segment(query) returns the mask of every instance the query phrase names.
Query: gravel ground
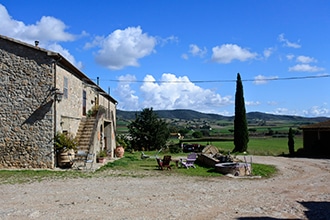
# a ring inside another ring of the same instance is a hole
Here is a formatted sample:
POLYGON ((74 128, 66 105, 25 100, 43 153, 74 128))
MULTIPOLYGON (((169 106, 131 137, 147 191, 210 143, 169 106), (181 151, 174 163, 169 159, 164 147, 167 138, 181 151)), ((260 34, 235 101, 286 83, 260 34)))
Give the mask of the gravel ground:
MULTIPOLYGON (((330 160, 320 159, 287 158, 279 157, 262 157, 256 156, 252 159, 257 163, 272 164, 276 165, 280 171, 278 175, 269 179, 248 179, 224 177, 210 178, 186 177, 171 175, 171 171, 150 172, 146 177, 116 177, 110 176, 86 179, 52 180, 25 184, 1 185, 0 196, 0 219, 135 219, 254 219, 330 219, 330 160)), ((109 171, 110 174, 116 171, 109 171)))

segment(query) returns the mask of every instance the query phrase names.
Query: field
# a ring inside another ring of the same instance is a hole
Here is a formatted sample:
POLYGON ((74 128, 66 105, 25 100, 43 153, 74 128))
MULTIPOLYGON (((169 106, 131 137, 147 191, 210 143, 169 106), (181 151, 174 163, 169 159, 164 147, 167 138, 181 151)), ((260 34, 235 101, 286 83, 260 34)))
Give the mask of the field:
MULTIPOLYGON (((275 156, 287 154, 289 153, 288 146, 287 141, 288 143, 288 138, 283 138, 263 137, 250 137, 248 145, 248 151, 247 153, 252 155, 275 156)), ((198 142, 199 144, 204 145, 210 144, 215 146, 218 147, 221 152, 228 152, 233 150, 234 146, 233 142, 229 141, 224 141, 226 142, 198 142)), ((296 135, 294 139, 295 141, 295 150, 302 148, 303 144, 303 140, 301 135, 297 136, 296 135)))

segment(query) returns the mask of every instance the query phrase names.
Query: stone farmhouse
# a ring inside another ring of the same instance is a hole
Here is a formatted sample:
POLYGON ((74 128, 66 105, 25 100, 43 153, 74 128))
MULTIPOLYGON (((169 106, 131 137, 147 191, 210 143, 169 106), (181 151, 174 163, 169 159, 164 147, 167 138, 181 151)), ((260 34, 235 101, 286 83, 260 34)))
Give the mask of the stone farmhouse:
POLYGON ((116 146, 115 132, 116 124, 116 109, 117 101, 108 94, 60 54, 38 47, 38 41, 34 46, 5 36, 0 35, 0 168, 52 168, 57 167, 56 152, 54 148, 54 136, 59 132, 71 134, 77 138, 80 152, 92 153, 96 154, 103 149, 107 151, 110 157, 114 157, 114 150, 116 146), (95 116, 90 116, 95 112, 95 116))

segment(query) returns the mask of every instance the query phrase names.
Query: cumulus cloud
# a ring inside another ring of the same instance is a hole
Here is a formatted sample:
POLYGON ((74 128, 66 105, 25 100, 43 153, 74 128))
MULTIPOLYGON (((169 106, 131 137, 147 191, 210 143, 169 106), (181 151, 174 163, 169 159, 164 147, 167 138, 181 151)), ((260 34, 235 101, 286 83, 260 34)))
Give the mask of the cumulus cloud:
POLYGON ((308 64, 297 64, 297 65, 290 67, 289 66, 289 71, 292 72, 317 72, 322 71, 325 69, 320 67, 310 65, 308 64))
MULTIPOLYGON (((10 16, 7 10, 4 6, 0 4, 0 33, 7 36, 23 41, 27 43, 32 44, 37 40, 40 42, 39 46, 43 47, 50 50, 60 53, 62 55, 78 68, 82 68, 82 63, 76 61, 72 54, 66 49, 57 43, 59 42, 64 42, 76 40, 76 36, 66 31, 68 28, 66 24, 62 21, 56 18, 49 16, 44 16, 38 21, 34 24, 27 25, 20 21, 16 20, 10 16)), ((87 33, 83 32, 83 36, 87 33)))
POLYGON ((64 22, 56 18, 49 16, 44 16, 38 21, 35 24, 27 25, 20 21, 15 20, 9 15, 7 10, 4 6, 0 4, 0 18, 1 34, 24 41, 25 42, 33 44, 35 40, 39 40, 40 42, 47 43, 50 41, 71 41, 75 40, 75 36, 65 31, 69 27, 67 27, 64 22))
POLYGON ((285 38, 283 33, 279 35, 278 40, 283 43, 283 46, 293 48, 300 48, 301 46, 301 45, 297 43, 291 42, 287 39, 285 38))
POLYGON ((128 74, 124 76, 120 76, 118 79, 119 81, 118 86, 114 91, 114 92, 120 101, 118 105, 119 110, 120 109, 129 110, 140 110, 139 102, 139 98, 136 94, 135 96, 135 91, 131 88, 131 84, 135 81, 136 81, 136 77, 132 75, 128 74))
POLYGON ((129 87, 121 85, 119 89, 126 89, 119 102, 119 103, 123 102, 126 107, 122 109, 129 110, 139 110, 148 107, 152 107, 155 109, 191 109, 204 112, 212 112, 219 111, 218 107, 222 106, 232 104, 231 96, 222 97, 222 96, 209 89, 204 89, 191 82, 187 76, 178 77, 170 73, 164 73, 158 82, 152 75, 145 75, 144 82, 139 89, 139 98, 131 99, 131 96, 124 96, 124 94, 133 94, 129 91, 129 87), (140 104, 138 107, 136 100, 140 99, 140 104), (128 103, 132 101, 132 105, 128 103))
POLYGON ((222 44, 224 45, 213 47, 212 50, 213 54, 212 55, 212 60, 215 62, 222 63, 226 64, 231 62, 236 59, 237 60, 242 61, 242 62, 247 60, 256 58, 257 54, 258 53, 253 53, 248 50, 249 49, 242 48, 239 46, 235 44, 222 44))
POLYGON ((271 80, 279 79, 278 78, 278 76, 271 76, 269 77, 261 75, 256 76, 254 77, 254 81, 253 83, 257 85, 265 84, 269 82, 271 80))
POLYGON ((82 62, 77 62, 73 55, 72 56, 68 50, 64 48, 60 45, 56 43, 54 43, 49 45, 48 44, 47 49, 58 53, 59 53, 69 61, 75 66, 79 69, 82 69, 83 67, 83 66, 82 62))
POLYGON ((190 50, 189 48, 189 53, 193 56, 197 56, 202 57, 207 53, 207 49, 205 47, 202 49, 198 47, 198 46, 194 44, 190 44, 189 46, 190 50))
POLYGON ((100 49, 97 53, 95 58, 97 63, 108 68, 113 70, 117 70, 122 69, 127 66, 139 66, 138 60, 150 54, 155 51, 154 49, 157 43, 156 38, 142 32, 142 30, 139 26, 137 27, 129 27, 123 30, 116 30, 106 37, 99 37, 92 43, 84 46, 88 48, 96 45, 100 47, 100 49))

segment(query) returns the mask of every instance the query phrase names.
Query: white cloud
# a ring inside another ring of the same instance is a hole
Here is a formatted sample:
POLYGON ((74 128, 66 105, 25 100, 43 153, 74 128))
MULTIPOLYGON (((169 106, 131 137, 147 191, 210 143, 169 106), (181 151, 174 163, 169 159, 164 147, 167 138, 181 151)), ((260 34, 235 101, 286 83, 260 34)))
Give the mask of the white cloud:
POLYGON ((296 48, 300 48, 301 46, 300 44, 291 42, 287 39, 285 38, 283 33, 279 35, 278 39, 279 41, 284 43, 283 46, 287 47, 296 48))
POLYGON ((291 60, 296 56, 292 54, 288 54, 287 56, 286 54, 286 58, 289 60, 291 60))
POLYGON ((165 38, 157 37, 157 44, 161 44, 159 45, 164 46, 165 44, 172 43, 177 43, 179 41, 178 38, 178 37, 172 35, 172 36, 165 38))
POLYGON ((289 71, 292 72, 317 72, 322 71, 325 69, 320 67, 314 66, 312 66, 308 64, 297 64, 297 65, 290 67, 289 66, 289 71))
POLYGON ((118 108, 120 109, 129 110, 140 110, 139 102, 139 98, 136 94, 135 96, 135 92, 131 87, 131 82, 132 84, 135 80, 136 82, 136 77, 128 74, 124 76, 120 76, 118 79, 119 81, 123 81, 118 83, 118 87, 114 90, 114 92, 120 101, 121 100, 118 104, 118 108))
POLYGON ((64 48, 60 45, 56 43, 52 43, 54 44, 47 45, 46 48, 49 50, 59 53, 69 61, 75 66, 79 69, 82 69, 83 67, 83 66, 82 62, 77 62, 74 57, 74 56, 70 54, 70 52, 66 49, 64 48))
POLYGON ((302 113, 306 116, 311 116, 315 117, 320 116, 330 116, 330 109, 324 106, 312 106, 310 109, 302 111, 304 112, 302 113))
POLYGON ((190 50, 189 48, 189 53, 193 55, 191 56, 197 56, 202 57, 207 53, 207 49, 205 47, 202 49, 198 47, 198 46, 194 44, 190 44, 189 46, 190 50))
POLYGON ((280 115, 290 115, 290 113, 289 109, 285 108, 277 108, 272 112, 269 113, 280 115))
POLYGON ((213 47, 212 49, 213 53, 212 56, 212 60, 219 63, 229 63, 236 59, 237 60, 241 61, 245 61, 250 59, 254 59, 257 55, 256 53, 251 53, 248 49, 242 48, 239 46, 235 44, 222 44, 224 45, 213 47))
POLYGON ((101 48, 97 53, 96 57, 96 61, 100 64, 108 68, 113 70, 117 70, 122 69, 127 66, 139 66, 138 59, 142 58, 154 52, 154 48, 157 42, 155 37, 149 36, 145 33, 142 33, 142 29, 139 27, 129 27, 123 30, 116 30, 106 37, 101 40, 99 36, 96 43, 95 40, 92 44, 84 46, 86 47, 94 45, 98 43, 101 48))
POLYGON ((257 106, 261 104, 259 101, 245 101, 245 105, 248 106, 257 106))
POLYGON ((69 27, 67 27, 64 22, 56 18, 49 16, 43 16, 40 20, 36 22, 36 24, 27 25, 20 21, 15 20, 9 15, 7 10, 4 6, 0 4, 0 23, 1 31, 0 29, 1 34, 17 39, 21 40, 28 43, 33 44, 36 39, 42 43, 46 44, 51 41, 53 42, 58 41, 71 41, 75 40, 75 36, 65 31, 69 27))
POLYGON ((308 63, 317 62, 317 60, 311 57, 305 56, 298 56, 296 59, 297 62, 304 63, 308 63))
POLYGON ((263 53, 265 58, 267 59, 268 58, 272 55, 275 49, 271 47, 270 48, 266 48, 263 53))
POLYGON ((124 90, 123 94, 120 97, 119 103, 123 103, 118 106, 119 110, 121 108, 125 110, 139 110, 143 108, 152 107, 157 110, 160 109, 191 109, 202 112, 213 112, 221 110, 219 107, 232 104, 231 96, 222 97, 222 96, 209 89, 204 89, 191 82, 188 77, 184 76, 182 77, 178 77, 173 74, 164 73, 158 83, 152 75, 145 75, 144 82, 139 89, 139 97, 135 97, 132 100, 132 96, 135 92, 130 90, 128 86, 129 82, 125 85, 120 83, 120 87, 115 91, 124 90), (138 100, 140 100, 140 104, 136 104, 138 100))
POLYGON ((186 54, 182 54, 181 57, 182 58, 185 60, 188 60, 189 58, 190 57, 186 54))
POLYGON ((259 76, 254 77, 254 81, 253 83, 257 85, 265 84, 269 82, 269 80, 274 80, 278 78, 278 76, 271 76, 269 77, 261 75, 257 75, 259 76))
MULTIPOLYGON (((82 63, 76 61, 72 54, 66 49, 57 43, 60 42, 72 41, 76 39, 76 36, 65 31, 69 27, 67 27, 64 22, 56 18, 48 16, 44 16, 38 21, 34 24, 30 25, 27 25, 20 21, 15 20, 9 15, 7 10, 4 6, 0 4, 0 34, 17 39, 33 45, 36 40, 40 41, 39 42, 39 46, 59 53, 62 55, 74 65, 81 70, 82 66, 82 63)), ((87 35, 84 31, 81 35, 87 35)))
POLYGON ((155 80, 151 75, 146 76, 144 80, 147 81, 139 88, 143 94, 144 101, 143 104, 145 106, 155 106, 154 109, 182 109, 187 108, 202 111, 208 111, 216 106, 229 105, 227 104, 231 103, 230 96, 225 97, 221 97, 221 96, 208 89, 204 89, 190 82, 189 78, 185 76, 181 77, 177 77, 173 74, 167 73, 162 75, 161 79, 161 83, 149 83, 155 80))
POLYGON ((278 105, 278 102, 274 101, 268 101, 267 104, 273 106, 278 105))

